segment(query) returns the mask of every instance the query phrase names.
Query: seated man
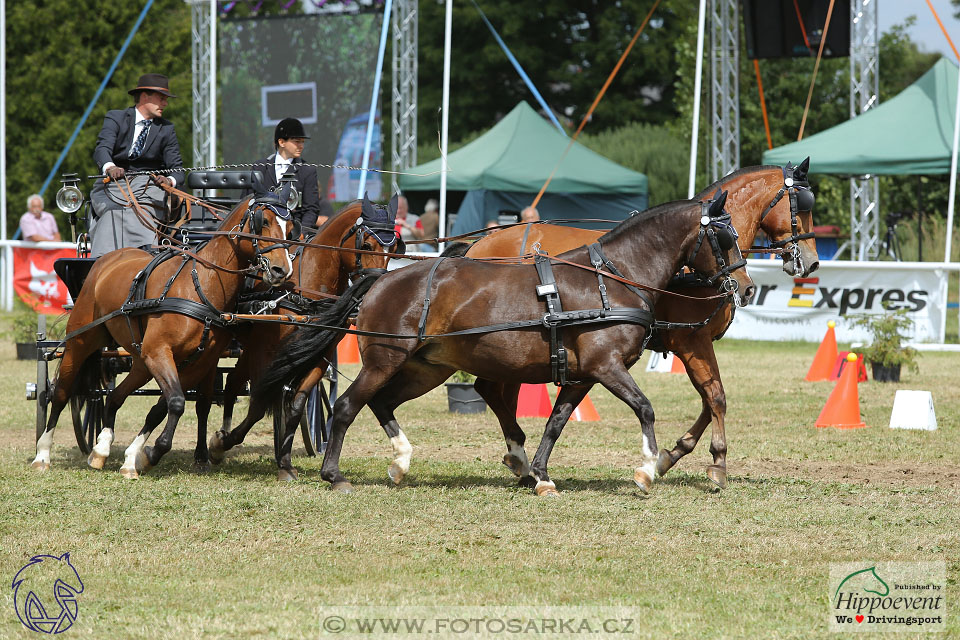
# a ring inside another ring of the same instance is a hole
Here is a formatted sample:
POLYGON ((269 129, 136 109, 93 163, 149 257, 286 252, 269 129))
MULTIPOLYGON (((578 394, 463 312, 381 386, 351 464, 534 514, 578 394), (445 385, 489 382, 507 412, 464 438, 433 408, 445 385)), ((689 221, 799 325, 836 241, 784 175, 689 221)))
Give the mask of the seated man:
POLYGON ((31 242, 52 241, 60 242, 61 238, 55 218, 51 213, 44 211, 44 200, 39 194, 33 194, 27 198, 28 210, 20 219, 20 228, 23 239, 31 242))
MULTIPOLYGON (((126 176, 126 172, 144 172, 182 168, 183 164, 173 123, 161 117, 170 97, 176 97, 168 90, 168 77, 158 74, 143 74, 136 87, 128 92, 134 99, 134 106, 106 113, 93 156, 101 171, 108 176, 109 181, 97 181, 90 194, 94 217, 90 225, 91 257, 97 258, 110 251, 124 247, 149 247, 156 242, 156 219, 163 217, 165 192, 146 175, 126 176), (129 180, 134 196, 149 217, 143 221, 121 192, 117 184, 126 184, 125 177, 129 180)), ((156 182, 172 186, 183 180, 183 172, 164 173, 156 182)))

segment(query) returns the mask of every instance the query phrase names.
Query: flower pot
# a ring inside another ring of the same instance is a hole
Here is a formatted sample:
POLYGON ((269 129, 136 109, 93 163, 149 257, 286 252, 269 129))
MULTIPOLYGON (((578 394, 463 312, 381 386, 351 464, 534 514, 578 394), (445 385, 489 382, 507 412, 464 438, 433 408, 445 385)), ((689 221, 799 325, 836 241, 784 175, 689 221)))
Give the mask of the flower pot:
POLYGON ((461 413, 481 413, 486 411, 486 404, 482 398, 473 387, 473 383, 465 382, 452 382, 446 384, 448 399, 448 408, 450 412, 461 413))
POLYGON ((872 371, 874 380, 880 382, 899 382, 900 380, 901 365, 887 366, 883 366, 876 363, 871 363, 872 371))
POLYGON ((17 360, 37 360, 37 343, 16 343, 17 360))

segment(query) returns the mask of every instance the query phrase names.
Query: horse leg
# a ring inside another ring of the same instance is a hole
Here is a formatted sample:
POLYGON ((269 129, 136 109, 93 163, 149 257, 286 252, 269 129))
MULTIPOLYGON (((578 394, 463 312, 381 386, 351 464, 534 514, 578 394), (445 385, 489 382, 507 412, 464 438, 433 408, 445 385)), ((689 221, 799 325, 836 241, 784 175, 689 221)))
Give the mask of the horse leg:
POLYGON ((233 413, 238 396, 243 389, 246 383, 250 380, 248 352, 245 350, 241 354, 237 361, 235 366, 231 369, 226 378, 223 393, 223 419, 220 431, 226 433, 231 430, 233 413))
POLYGON ((636 468, 634 474, 634 481, 644 494, 648 494, 655 475, 657 459, 657 447, 654 429, 655 415, 652 405, 637 385, 627 369, 623 367, 615 367, 608 370, 604 380, 600 380, 601 384, 629 406, 638 418, 641 424, 642 440, 641 465, 636 468))
POLYGON ((288 414, 279 446, 275 447, 277 454, 276 460, 278 467, 278 481, 293 481, 298 479, 298 471, 292 464, 292 448, 295 435, 311 389, 319 384, 325 370, 325 366, 313 369, 301 382, 288 407, 288 414))
POLYGON ((242 443, 253 426, 266 415, 267 408, 262 402, 258 402, 252 395, 246 417, 232 430, 227 431, 226 426, 211 435, 208 446, 210 461, 216 464, 222 463, 228 450, 242 443))
POLYGON ((147 367, 157 381, 167 405, 167 421, 163 431, 157 439, 153 447, 144 446, 152 430, 147 424, 125 452, 125 461, 121 471, 127 478, 135 478, 158 464, 160 460, 172 447, 172 441, 177 424, 185 409, 185 396, 181 387, 176 367, 172 360, 172 355, 167 348, 165 353, 145 357, 145 362, 147 367))
POLYGON ((535 481, 534 491, 538 496, 553 497, 559 495, 554 484, 549 478, 547 471, 547 464, 553 448, 570 416, 586 395, 592 385, 575 385, 569 384, 560 388, 555 404, 546 424, 545 430, 531 465, 530 474, 535 481))
POLYGON ((691 382, 702 398, 702 410, 695 423, 676 443, 674 449, 670 451, 662 450, 659 455, 657 466, 658 475, 663 475, 683 457, 694 449, 708 424, 713 425, 710 451, 714 458, 714 463, 707 468, 707 477, 721 488, 725 488, 727 484, 726 473, 726 457, 727 447, 725 435, 725 423, 726 399, 712 342, 707 340, 692 341, 687 339, 685 349, 675 352, 684 364, 691 382))
POLYGON ((520 480, 520 484, 534 486, 535 482, 530 475, 530 465, 524 447, 526 437, 516 419, 516 415, 520 385, 499 383, 477 378, 474 387, 494 413, 498 420, 503 434, 507 450, 503 458, 503 464, 509 468, 520 480))
POLYGON ((194 463, 193 472, 198 473, 206 473, 210 471, 210 462, 207 444, 207 427, 209 415, 212 404, 212 400, 214 377, 209 375, 198 390, 198 396, 195 403, 195 409, 198 421, 197 442, 194 454, 194 463))

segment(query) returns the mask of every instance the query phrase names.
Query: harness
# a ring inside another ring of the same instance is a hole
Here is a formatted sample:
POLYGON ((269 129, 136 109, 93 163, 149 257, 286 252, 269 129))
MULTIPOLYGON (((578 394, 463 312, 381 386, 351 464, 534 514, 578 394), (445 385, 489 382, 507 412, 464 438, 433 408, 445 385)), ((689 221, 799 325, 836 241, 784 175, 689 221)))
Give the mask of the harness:
POLYGON ((789 162, 782 168, 783 178, 783 185, 763 211, 760 217, 761 224, 770 211, 780 202, 784 195, 788 195, 791 219, 791 236, 786 239, 770 243, 771 248, 784 248, 792 242, 791 255, 795 268, 800 273, 803 269, 802 259, 799 246, 799 241, 816 237, 813 232, 798 234, 798 211, 811 211, 815 201, 815 197, 804 174, 799 176, 796 168, 789 162))

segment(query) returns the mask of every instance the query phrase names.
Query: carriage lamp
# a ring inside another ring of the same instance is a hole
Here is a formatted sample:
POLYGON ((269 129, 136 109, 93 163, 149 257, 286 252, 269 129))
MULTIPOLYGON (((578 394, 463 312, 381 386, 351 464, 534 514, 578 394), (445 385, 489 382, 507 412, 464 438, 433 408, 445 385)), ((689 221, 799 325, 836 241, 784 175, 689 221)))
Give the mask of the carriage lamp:
POLYGON ((281 194, 284 187, 289 185, 289 193, 287 199, 286 206, 289 211, 292 211, 300 206, 301 197, 295 185, 296 181, 296 175, 289 173, 281 177, 279 188, 281 194))
POLYGON ((83 195, 78 186, 79 180, 77 174, 65 174, 61 180, 63 184, 56 197, 56 204, 61 211, 68 214, 72 214, 79 210, 83 202, 83 195))
POLYGON ((26 400, 37 400, 37 384, 29 381, 26 385, 26 400))

